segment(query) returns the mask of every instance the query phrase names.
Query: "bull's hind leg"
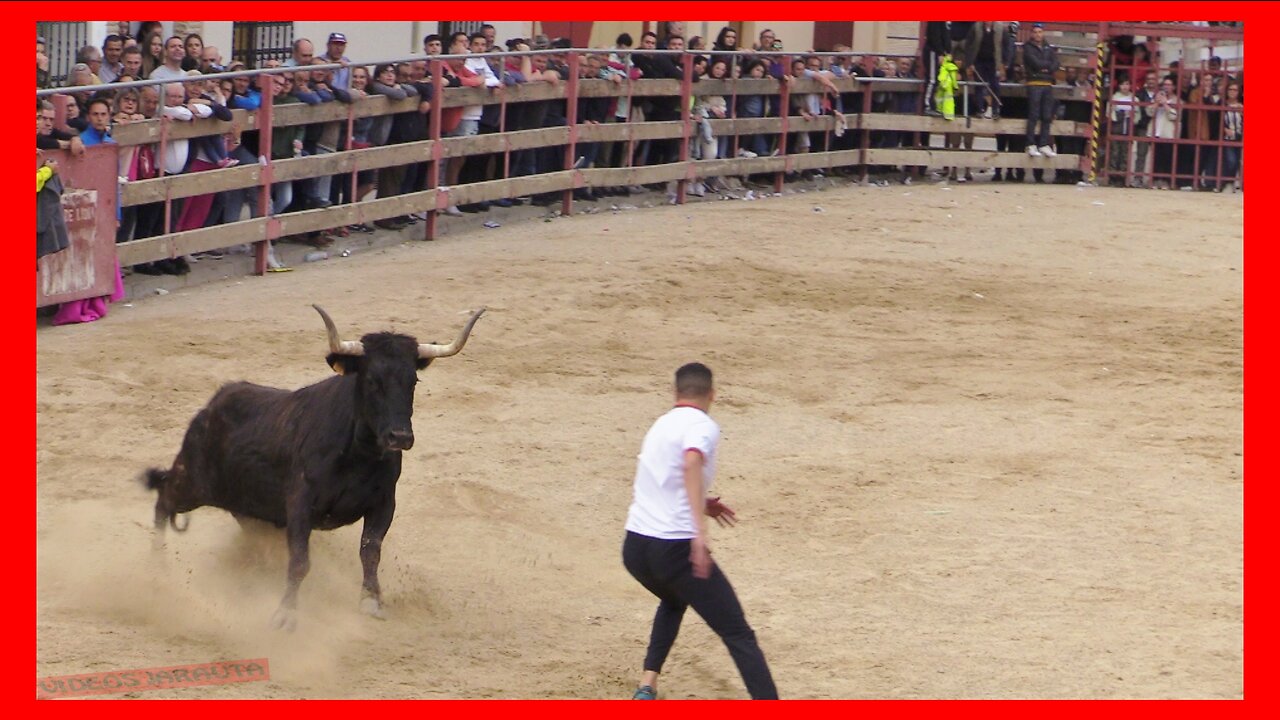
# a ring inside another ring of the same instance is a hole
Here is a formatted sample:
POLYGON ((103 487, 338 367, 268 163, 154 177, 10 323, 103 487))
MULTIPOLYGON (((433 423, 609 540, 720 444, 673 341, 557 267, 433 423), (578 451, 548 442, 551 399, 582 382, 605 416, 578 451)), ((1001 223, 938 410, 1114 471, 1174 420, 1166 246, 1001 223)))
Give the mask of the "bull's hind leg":
POLYGON ((363 582, 360 608, 362 612, 378 619, 387 619, 382 605, 380 586, 378 579, 378 570, 380 563, 381 545, 391 523, 395 508, 393 495, 386 502, 370 511, 365 517, 359 552, 363 569, 363 582))

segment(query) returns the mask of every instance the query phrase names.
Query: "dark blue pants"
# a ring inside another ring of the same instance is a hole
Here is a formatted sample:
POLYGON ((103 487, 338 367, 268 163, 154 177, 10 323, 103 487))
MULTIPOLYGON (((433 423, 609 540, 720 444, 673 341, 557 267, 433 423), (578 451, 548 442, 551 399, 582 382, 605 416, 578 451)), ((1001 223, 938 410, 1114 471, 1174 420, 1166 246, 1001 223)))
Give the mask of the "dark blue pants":
POLYGON ((693 577, 689 540, 662 540, 627 531, 622 550, 623 563, 632 576, 660 600, 655 616, 644 667, 646 671, 660 672, 678 633, 686 609, 692 607, 720 637, 728 649, 753 699, 779 699, 765 658, 756 641, 755 634, 746 621, 740 604, 732 587, 718 565, 714 564, 709 578, 701 579, 693 577))
POLYGON ((1043 86, 1029 85, 1027 88, 1028 112, 1026 130, 1026 137, 1028 144, 1034 144, 1038 146, 1045 146, 1050 144, 1051 136, 1051 124, 1054 116, 1055 104, 1051 86, 1043 86), (1037 136, 1037 122, 1039 122, 1039 131, 1037 136))

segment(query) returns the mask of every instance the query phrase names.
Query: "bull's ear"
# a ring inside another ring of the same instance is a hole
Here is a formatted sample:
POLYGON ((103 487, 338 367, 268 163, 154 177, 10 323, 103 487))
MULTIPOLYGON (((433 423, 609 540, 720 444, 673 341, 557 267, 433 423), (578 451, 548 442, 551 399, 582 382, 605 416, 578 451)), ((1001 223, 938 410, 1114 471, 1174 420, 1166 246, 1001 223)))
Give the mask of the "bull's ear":
POLYGON ((431 363, 432 359, 430 358, 418 358, 416 365, 418 370, 420 371, 424 369, 431 363))
POLYGON ((362 364, 362 360, 361 356, 334 353, 327 355, 326 361, 337 374, 341 375, 357 373, 361 370, 362 364))

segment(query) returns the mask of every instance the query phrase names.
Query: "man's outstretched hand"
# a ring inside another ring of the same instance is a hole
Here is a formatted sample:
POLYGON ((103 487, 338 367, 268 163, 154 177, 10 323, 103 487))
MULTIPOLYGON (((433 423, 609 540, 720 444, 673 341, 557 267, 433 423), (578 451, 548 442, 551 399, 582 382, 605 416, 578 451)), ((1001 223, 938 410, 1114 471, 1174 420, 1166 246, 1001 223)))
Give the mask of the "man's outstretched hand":
POLYGON ((716 520, 719 525, 723 527, 728 527, 736 524, 736 514, 731 508, 721 502, 719 497, 707 498, 705 512, 709 516, 716 520))

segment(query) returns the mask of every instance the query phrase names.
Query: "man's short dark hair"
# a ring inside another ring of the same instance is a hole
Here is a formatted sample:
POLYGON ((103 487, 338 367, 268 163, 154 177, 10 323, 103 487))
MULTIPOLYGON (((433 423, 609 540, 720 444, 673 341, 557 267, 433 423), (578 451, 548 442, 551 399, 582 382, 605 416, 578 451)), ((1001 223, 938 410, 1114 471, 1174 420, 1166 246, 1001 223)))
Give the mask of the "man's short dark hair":
POLYGON ((437 42, 435 41, 443 42, 441 36, 435 33, 426 35, 423 39, 423 44, 424 46, 431 42, 437 42))
POLYGON ((642 38, 653 37, 656 41, 657 37, 657 33, 653 31, 647 31, 642 34, 642 38))
POLYGON ((459 31, 451 34, 449 38, 449 47, 451 47, 457 43, 459 37, 461 37, 469 42, 469 35, 465 32, 459 31))
POLYGON ((104 49, 108 43, 115 42, 119 42, 123 43, 124 39, 121 35, 117 34, 110 34, 104 38, 102 46, 104 49))
POLYGON ((470 35, 468 39, 469 43, 474 43, 478 39, 485 40, 487 44, 487 39, 483 32, 475 32, 470 35))
POLYGON ((141 47, 137 45, 133 45, 124 48, 122 52, 122 59, 124 55, 136 54, 141 55, 142 51, 141 47))
POLYGON ((695 362, 683 365, 675 373, 676 394, 681 397, 699 398, 708 396, 713 388, 713 380, 712 371, 702 363, 695 362))
POLYGON ((615 43, 617 46, 628 47, 633 47, 633 37, 628 33, 625 32, 618 35, 615 43))
POLYGON ((101 95, 95 95, 90 99, 86 105, 86 113, 96 104, 101 104, 105 106, 108 113, 110 113, 112 109, 112 102, 109 97, 101 95))
POLYGON ((556 38, 551 43, 551 48, 556 49, 568 49, 572 47, 572 42, 570 38, 556 38))

